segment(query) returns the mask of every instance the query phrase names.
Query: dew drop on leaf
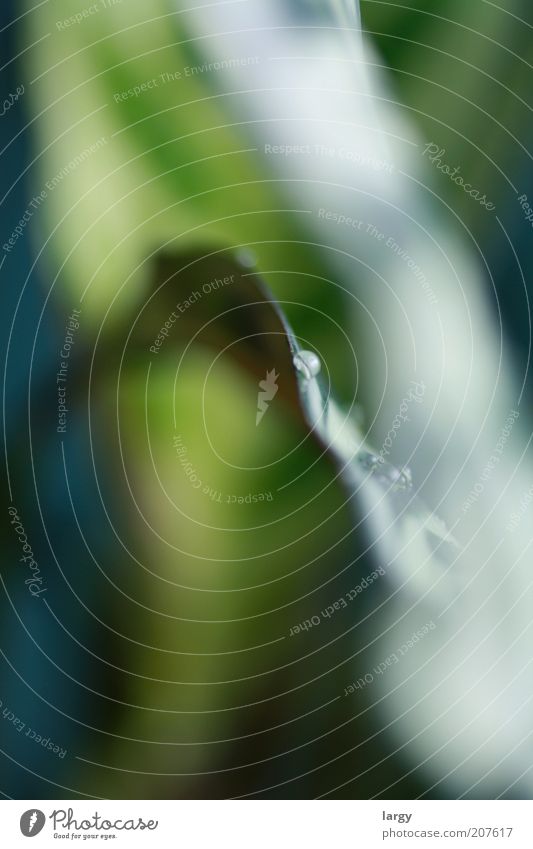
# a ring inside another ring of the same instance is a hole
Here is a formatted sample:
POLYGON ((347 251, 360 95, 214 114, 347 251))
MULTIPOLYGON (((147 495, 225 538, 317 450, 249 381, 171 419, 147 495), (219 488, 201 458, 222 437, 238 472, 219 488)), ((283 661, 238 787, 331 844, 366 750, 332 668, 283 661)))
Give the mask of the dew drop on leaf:
POLYGON ((293 357, 293 364, 297 371, 303 374, 306 379, 310 380, 319 374, 321 367, 320 359, 313 351, 301 350, 293 357))

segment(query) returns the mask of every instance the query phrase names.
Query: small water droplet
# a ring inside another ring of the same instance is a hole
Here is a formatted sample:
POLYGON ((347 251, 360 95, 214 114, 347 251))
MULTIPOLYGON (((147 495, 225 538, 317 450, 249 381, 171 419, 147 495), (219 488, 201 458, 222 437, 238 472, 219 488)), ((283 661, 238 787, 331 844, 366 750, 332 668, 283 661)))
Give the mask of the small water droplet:
POLYGON ((382 462, 378 456, 371 453, 367 452, 360 455, 359 459, 361 464, 366 468, 372 471, 374 471, 382 462))
POLYGON ((404 467, 402 470, 402 476, 406 489, 410 489, 412 486, 412 475, 411 471, 409 467, 404 467))
POLYGON ((364 452, 359 455, 359 460, 362 465, 372 473, 380 481, 385 484, 392 485, 394 490, 409 490, 412 486, 412 475, 411 470, 407 467, 400 469, 383 460, 384 459, 370 452, 364 452))
POLYGON ((306 379, 309 380, 318 375, 321 369, 321 363, 319 357, 313 351, 301 350, 293 358, 293 365, 299 372, 303 374, 306 379))
POLYGON ((410 469, 406 467, 399 469, 391 466, 388 471, 388 476, 390 481, 396 490, 406 490, 412 488, 412 475, 410 469))

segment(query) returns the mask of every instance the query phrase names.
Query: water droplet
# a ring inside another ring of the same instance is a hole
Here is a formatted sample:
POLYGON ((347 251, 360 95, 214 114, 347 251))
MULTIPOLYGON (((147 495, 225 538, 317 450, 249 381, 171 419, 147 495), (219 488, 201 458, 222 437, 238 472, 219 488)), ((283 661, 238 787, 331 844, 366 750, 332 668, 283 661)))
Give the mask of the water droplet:
POLYGON ((360 463, 366 468, 372 471, 374 471, 382 462, 378 456, 371 453, 366 452, 359 456, 360 463))
POLYGON ((359 462, 367 469, 381 482, 392 487, 394 491, 403 490, 409 490, 412 486, 412 477, 411 470, 407 467, 400 469, 383 460, 381 457, 370 452, 364 452, 359 455, 359 462))
POLYGON ((391 466, 388 473, 389 480, 393 485, 395 490, 406 490, 412 488, 412 477, 411 470, 407 467, 400 469, 391 466))
POLYGON ((313 351, 301 350, 293 358, 293 365, 299 372, 303 374, 306 379, 309 380, 318 375, 321 369, 321 363, 319 358, 313 351))

